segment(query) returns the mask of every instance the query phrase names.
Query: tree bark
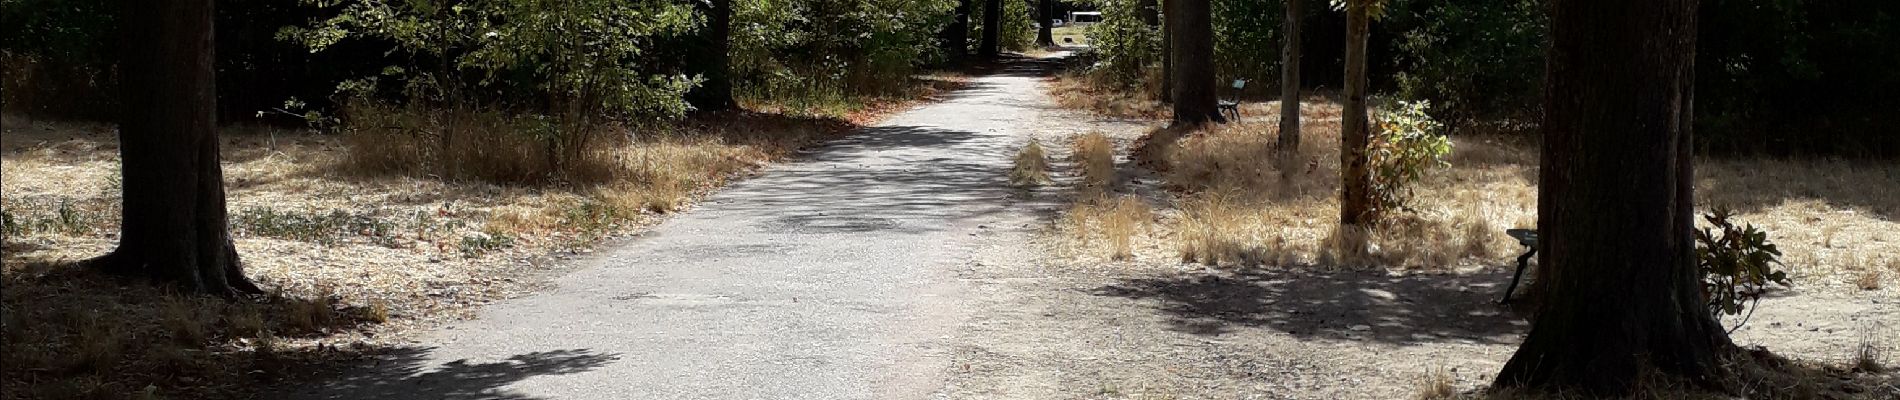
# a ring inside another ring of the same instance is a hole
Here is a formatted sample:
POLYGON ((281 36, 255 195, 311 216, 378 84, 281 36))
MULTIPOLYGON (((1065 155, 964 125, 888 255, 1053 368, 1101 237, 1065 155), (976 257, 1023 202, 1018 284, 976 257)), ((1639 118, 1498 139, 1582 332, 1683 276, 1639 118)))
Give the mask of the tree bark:
POLYGON ((1371 0, 1350 0, 1347 9, 1347 22, 1344 81, 1344 99, 1340 150, 1342 188, 1341 195, 1340 220, 1342 225, 1362 226, 1372 217, 1369 175, 1366 153, 1370 135, 1366 97, 1367 87, 1366 71, 1367 61, 1366 56, 1371 0))
POLYGON ((1037 43, 1042 46, 1055 46, 1052 31, 1054 18, 1054 14, 1053 0, 1040 0, 1038 13, 1040 20, 1037 43))
POLYGON ((1300 136, 1300 66, 1301 60, 1300 37, 1301 0, 1285 0, 1285 10, 1281 88, 1281 116, 1277 146, 1283 159, 1298 152, 1300 136))
POLYGON ((1000 55, 1000 36, 1001 15, 1004 11, 1002 5, 1002 0, 986 0, 983 21, 979 51, 984 58, 992 59, 1000 55))
POLYGON ((1499 374, 1495 386, 1577 391, 1597 395, 1622 395, 1633 391, 1641 371, 1653 371, 1714 387, 1725 372, 1718 362, 1719 355, 1734 348, 1726 333, 1704 307, 1694 256, 1692 137, 1693 70, 1697 0, 1613 0, 1610 5, 1599 1, 1557 0, 1552 3, 1552 37, 1546 71, 1539 215, 1542 272, 1548 288, 1527 339, 1499 374))
POLYGON ((1170 9, 1166 16, 1178 31, 1170 35, 1172 51, 1170 57, 1173 61, 1172 92, 1174 119, 1175 124, 1195 125, 1211 121, 1224 123, 1224 118, 1217 109, 1217 97, 1213 56, 1213 37, 1209 0, 1171 0, 1166 3, 1170 9))
POLYGON ((953 20, 945 30, 943 36, 943 45, 948 59, 952 61, 961 61, 968 56, 968 39, 970 16, 972 8, 971 0, 958 0, 953 20))
POLYGON ((708 16, 708 25, 702 35, 706 47, 701 49, 702 59, 694 65, 705 81, 690 93, 688 100, 698 111, 706 112, 723 111, 735 109, 737 105, 733 98, 730 68, 730 29, 733 12, 732 0, 709 0, 702 9, 708 16))
POLYGON ((149 278, 195 292, 222 295, 262 293, 244 274, 227 228, 225 198, 215 125, 215 86, 212 0, 127 1, 127 15, 139 17, 125 19, 121 39, 120 86, 123 103, 120 131, 123 183, 123 216, 120 245, 113 251, 89 264, 104 271, 149 278))

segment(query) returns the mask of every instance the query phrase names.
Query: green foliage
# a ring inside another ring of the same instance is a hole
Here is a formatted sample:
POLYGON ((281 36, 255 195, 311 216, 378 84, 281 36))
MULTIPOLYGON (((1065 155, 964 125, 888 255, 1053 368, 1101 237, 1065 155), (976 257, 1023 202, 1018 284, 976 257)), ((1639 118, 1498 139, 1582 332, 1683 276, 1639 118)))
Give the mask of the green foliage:
POLYGON ((285 27, 278 36, 319 52, 351 39, 387 44, 398 64, 384 67, 380 74, 342 83, 338 90, 354 96, 376 96, 383 79, 393 80, 407 100, 455 103, 473 98, 464 94, 479 91, 519 92, 545 114, 601 115, 618 119, 682 114, 687 106, 679 98, 694 82, 684 76, 655 72, 637 61, 661 37, 686 33, 699 20, 689 7, 665 1, 569 0, 523 0, 467 2, 385 2, 369 0, 304 0, 307 5, 338 8, 336 16, 312 21, 311 25, 285 27))
POLYGON ((731 63, 736 95, 752 103, 775 103, 801 109, 831 107, 852 102, 855 96, 896 93, 904 89, 918 68, 941 58, 935 36, 948 23, 954 2, 923 0, 735 0, 731 63))
POLYGON ((1399 91, 1404 98, 1433 100, 1436 106, 1433 111, 1454 125, 1476 119, 1535 116, 1539 109, 1543 60, 1543 40, 1548 28, 1542 0, 1468 0, 1452 2, 1426 2, 1418 9, 1395 15, 1391 23, 1409 27, 1396 38, 1401 67, 1396 76, 1399 91))
POLYGON ((117 3, 106 0, 0 0, 0 37, 6 38, 4 48, 10 53, 35 55, 59 65, 103 64, 111 59, 113 49, 105 44, 114 42, 113 33, 116 26, 117 3))
POLYGON ((1138 8, 1139 0, 1093 0, 1102 14, 1101 22, 1091 25, 1086 34, 1090 43, 1089 54, 1097 60, 1089 72, 1101 81, 1130 86, 1137 85, 1144 76, 1144 70, 1162 58, 1162 35, 1159 27, 1146 24, 1138 8))
POLYGON ((1711 213, 1702 216, 1712 227, 1695 232, 1698 271, 1702 278, 1702 289, 1710 314, 1716 317, 1740 314, 1748 303, 1757 301, 1768 284, 1790 285, 1787 275, 1780 267, 1785 267, 1779 259, 1782 254, 1775 245, 1767 240, 1766 233, 1749 224, 1738 227, 1731 220, 1735 214, 1727 208, 1717 208, 1711 213))
POLYGON ((1284 1, 1230 0, 1213 0, 1212 5, 1212 22, 1216 38, 1214 61, 1219 75, 1218 82, 1229 82, 1233 78, 1241 78, 1264 82, 1277 80, 1281 66, 1282 26, 1285 14, 1284 1))
POLYGON ((464 236, 459 244, 459 248, 465 257, 475 257, 487 252, 498 250, 513 245, 515 239, 511 236, 503 234, 471 233, 464 236))
POLYGON ((248 208, 233 216, 232 225, 238 233, 326 244, 333 244, 342 238, 350 236, 361 236, 375 238, 390 238, 395 225, 369 215, 354 215, 342 210, 334 210, 328 213, 302 213, 291 211, 280 211, 270 208, 248 208))
MULTIPOLYGON (((1034 40, 1036 35, 1030 2, 1040 0, 1002 0, 1002 15, 1000 19, 1001 30, 998 37, 999 47, 1006 51, 1025 51, 1035 46, 1034 40)), ((975 50, 980 42, 984 28, 984 15, 987 11, 983 0, 973 0, 971 12, 968 37, 971 42, 971 48, 975 50)))
POLYGON ((1412 187, 1430 169, 1450 165, 1444 160, 1452 151, 1452 143, 1442 132, 1443 126, 1428 114, 1430 103, 1426 101, 1411 102, 1399 101, 1395 106, 1378 108, 1376 129, 1368 148, 1367 161, 1370 172, 1371 191, 1375 199, 1375 210, 1381 212, 1405 208, 1412 195, 1412 187))

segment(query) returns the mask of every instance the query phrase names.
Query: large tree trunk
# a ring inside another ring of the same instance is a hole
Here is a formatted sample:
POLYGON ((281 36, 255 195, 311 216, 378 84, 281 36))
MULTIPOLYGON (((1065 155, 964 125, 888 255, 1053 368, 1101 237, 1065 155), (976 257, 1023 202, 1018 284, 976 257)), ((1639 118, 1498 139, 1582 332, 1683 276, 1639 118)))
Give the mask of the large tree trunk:
POLYGON ((708 16, 708 25, 702 35, 705 45, 701 59, 693 65, 705 80, 701 85, 690 93, 688 99, 690 104, 700 111, 722 111, 734 109, 737 105, 732 96, 732 85, 730 77, 730 29, 733 12, 732 0, 709 0, 702 9, 708 16))
POLYGON ((1367 151, 1369 136, 1367 101, 1366 54, 1371 0, 1348 0, 1344 82, 1344 99, 1340 148, 1342 189, 1341 194, 1340 220, 1342 225, 1361 226, 1371 217, 1371 203, 1367 151))
POLYGON ((1301 0, 1286 0, 1282 56, 1281 99, 1281 116, 1277 146, 1283 157, 1297 153, 1300 136, 1300 65, 1301 61, 1300 46, 1301 38, 1300 34, 1301 0))
POLYGON ((1002 0, 986 0, 982 23, 983 23, 981 35, 980 50, 981 55, 986 58, 994 58, 1000 55, 1000 47, 1001 15, 1004 11, 1002 5, 1002 0))
POLYGON ((961 61, 968 56, 968 39, 970 16, 972 9, 972 0, 958 0, 953 19, 943 34, 943 44, 947 57, 952 61, 961 61))
POLYGON ((1038 44, 1042 46, 1055 46, 1052 33, 1054 14, 1053 0, 1040 0, 1038 15, 1039 19, 1038 44))
POLYGON ((122 58, 119 64, 123 104, 120 130, 123 182, 123 220, 119 246, 111 253, 92 262, 92 266, 115 273, 148 277, 189 291, 222 295, 262 292, 245 277, 227 229, 225 199, 215 124, 215 75, 213 67, 212 0, 126 1, 128 19, 123 20, 122 58))
POLYGON ((1717 362, 1720 353, 1734 349, 1725 332, 1703 306, 1695 264, 1691 119, 1697 0, 1618 0, 1610 1, 1556 0, 1552 6, 1552 40, 1547 62, 1539 214, 1542 278, 1549 284, 1527 339, 1498 375, 1496 386, 1579 391, 1605 396, 1632 392, 1641 371, 1649 370, 1712 386, 1724 372, 1717 362))
POLYGON ((1166 17, 1174 22, 1171 27, 1177 30, 1170 35, 1173 65, 1171 79, 1174 120, 1175 124, 1193 125, 1211 121, 1224 123, 1224 118, 1217 109, 1217 97, 1213 56, 1213 37, 1209 0, 1171 0, 1166 3, 1170 9, 1166 17))

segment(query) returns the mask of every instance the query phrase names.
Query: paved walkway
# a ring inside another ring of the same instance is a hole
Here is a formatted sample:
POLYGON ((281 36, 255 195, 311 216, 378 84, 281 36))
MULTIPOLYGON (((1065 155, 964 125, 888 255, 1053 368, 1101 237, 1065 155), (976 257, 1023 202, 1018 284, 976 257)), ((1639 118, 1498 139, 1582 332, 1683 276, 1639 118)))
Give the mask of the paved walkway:
POLYGON ((490 306, 479 317, 424 336, 421 349, 398 354, 337 380, 298 388, 291 398, 328 399, 909 399, 931 397, 951 374, 951 342, 965 318, 968 287, 957 280, 956 269, 971 263, 970 254, 998 239, 986 234, 996 222, 1022 219, 1004 177, 1014 150, 1025 141, 1041 110, 1053 107, 1037 83, 1042 63, 1020 60, 937 103, 917 108, 720 191, 691 211, 618 248, 603 249, 547 292, 490 306))

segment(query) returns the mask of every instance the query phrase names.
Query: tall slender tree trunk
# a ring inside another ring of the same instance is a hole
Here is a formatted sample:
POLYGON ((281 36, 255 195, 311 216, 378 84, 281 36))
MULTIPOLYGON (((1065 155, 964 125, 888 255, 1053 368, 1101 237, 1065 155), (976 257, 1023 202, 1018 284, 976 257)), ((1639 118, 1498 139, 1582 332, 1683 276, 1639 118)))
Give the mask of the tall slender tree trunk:
POLYGON ((1052 32, 1054 19, 1054 13, 1053 0, 1040 0, 1038 13, 1040 25, 1037 42, 1042 46, 1055 46, 1052 32))
POLYGON ((1300 85, 1301 41, 1300 28, 1301 11, 1300 6, 1301 0, 1286 0, 1282 56, 1281 97, 1281 116, 1277 146, 1283 159, 1298 152, 1300 136, 1300 85))
MULTIPOLYGON (((1162 75, 1161 89, 1159 95, 1161 102, 1172 102, 1174 98, 1173 90, 1175 77, 1174 43, 1173 39, 1176 29, 1176 17, 1170 16, 1162 19, 1161 32, 1162 37, 1161 60, 1162 75)), ((1164 5, 1171 8, 1175 0, 1171 0, 1164 5)))
POLYGON ((1171 58, 1173 62, 1172 89, 1174 124, 1194 125, 1209 122, 1224 122, 1224 118, 1219 112, 1213 61, 1213 36, 1209 0, 1171 0, 1166 3, 1171 8, 1165 17, 1174 21, 1173 27, 1179 30, 1171 35, 1171 58))
POLYGON ((1370 0, 1348 0, 1344 82, 1344 99, 1340 150, 1342 188, 1341 197, 1340 220, 1342 225, 1363 226, 1371 216, 1371 204, 1367 149, 1370 136, 1366 95, 1368 82, 1366 76, 1370 0))
POLYGON ((1734 349, 1725 332, 1703 306, 1695 262, 1693 232, 1692 114, 1697 0, 1555 0, 1552 5, 1552 37, 1546 71, 1539 214, 1542 278, 1549 283, 1528 337, 1497 377, 1496 386, 1578 391, 1596 395, 1621 395, 1632 391, 1642 370, 1655 371, 1705 385, 1716 385, 1725 372, 1717 361, 1720 354, 1734 349))
MULTIPOLYGON (((1160 17, 1160 10, 1157 0, 1137 0, 1136 5, 1138 15, 1145 27, 1159 30, 1164 39, 1161 51, 1158 55, 1162 64, 1161 87, 1159 91, 1154 94, 1157 100, 1165 102, 1169 100, 1171 85, 1171 63, 1166 42, 1168 38, 1165 23, 1160 17)), ((1146 73, 1152 59, 1143 59, 1141 63, 1141 71, 1143 79, 1146 79, 1146 73)), ((1152 53, 1143 57, 1153 56, 1152 53)), ((1143 89, 1149 87, 1144 85, 1143 89)))
POLYGON ((985 0, 980 46, 980 52, 983 57, 992 59, 1000 55, 1000 36, 1001 15, 1004 11, 1002 5, 1002 0, 985 0))
POLYGON ((738 108, 732 94, 732 85, 730 77, 730 29, 733 12, 732 0, 709 0, 702 9, 708 16, 706 31, 702 33, 706 47, 700 50, 703 54, 702 59, 694 63, 705 82, 691 92, 688 99, 691 104, 700 111, 723 111, 738 108))
POLYGON ((124 23, 121 37, 120 88, 123 103, 120 132, 123 179, 123 219, 119 246, 112 252, 89 264, 107 272, 146 277, 194 292, 224 295, 261 292, 244 274, 227 228, 225 198, 215 125, 215 87, 212 0, 128 1, 124 23))
POLYGON ((972 9, 972 0, 958 0, 953 19, 943 34, 943 44, 947 57, 952 61, 961 61, 968 56, 968 39, 970 16, 972 9))

